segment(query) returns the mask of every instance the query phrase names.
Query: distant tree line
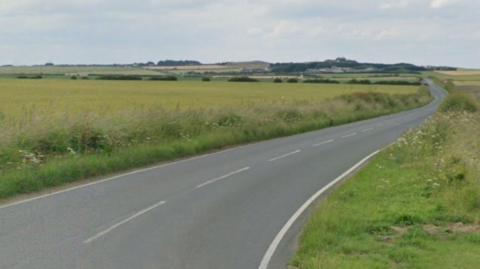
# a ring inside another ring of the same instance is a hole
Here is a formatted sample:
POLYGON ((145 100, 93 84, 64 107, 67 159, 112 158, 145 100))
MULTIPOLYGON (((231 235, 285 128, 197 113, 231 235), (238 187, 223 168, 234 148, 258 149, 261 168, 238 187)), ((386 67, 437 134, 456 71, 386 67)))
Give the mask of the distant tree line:
POLYGON ((419 81, 398 80, 383 80, 373 81, 366 79, 353 79, 346 82, 349 84, 363 84, 370 85, 368 84, 385 85, 399 85, 412 86, 416 86, 421 85, 421 82, 419 81))
POLYGON ((234 77, 227 80, 230 82, 259 82, 259 80, 257 79, 252 78, 248 77, 234 77))
POLYGON ((329 60, 317 62, 299 63, 279 63, 271 64, 270 67, 271 71, 275 73, 302 73, 311 70, 342 68, 348 69, 359 72, 370 72, 393 73, 397 72, 400 73, 413 72, 411 73, 417 72, 426 71, 426 68, 407 63, 391 64, 362 63, 353 60, 349 60, 344 58, 338 58, 334 60, 329 60))
POLYGON ((41 79, 44 77, 41 75, 20 75, 16 77, 19 79, 41 79))
POLYGON ((156 66, 165 67, 184 66, 193 66, 202 65, 202 63, 198 61, 190 60, 162 60, 155 63, 151 61, 144 63, 136 63, 132 64, 135 66, 144 67, 152 67, 156 66))
POLYGON ((189 66, 202 65, 202 63, 198 61, 190 60, 165 60, 157 62, 157 66, 189 66))
POLYGON ((119 80, 138 81, 142 80, 161 81, 177 81, 178 79, 177 77, 173 76, 150 76, 130 75, 95 75, 96 79, 101 80, 119 80))
POLYGON ((317 83, 334 84, 338 84, 341 82, 337 80, 325 79, 308 79, 303 81, 305 82, 303 83, 317 83))

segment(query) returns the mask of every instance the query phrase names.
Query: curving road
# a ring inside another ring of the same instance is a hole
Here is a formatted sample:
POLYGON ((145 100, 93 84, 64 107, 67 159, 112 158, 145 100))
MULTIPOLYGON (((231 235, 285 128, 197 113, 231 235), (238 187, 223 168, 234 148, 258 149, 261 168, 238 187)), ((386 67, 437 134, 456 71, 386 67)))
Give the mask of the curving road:
POLYGON ((300 218, 279 237, 279 232, 296 211, 311 197, 365 157, 392 142, 408 129, 419 125, 436 110, 445 93, 428 81, 435 101, 423 108, 388 116, 308 133, 239 147, 211 154, 140 170, 67 190, 0 207, 0 269, 16 268, 53 269, 59 268, 112 269, 156 268, 177 269, 235 269, 284 268, 290 256, 295 236, 306 214, 299 214, 300 218))

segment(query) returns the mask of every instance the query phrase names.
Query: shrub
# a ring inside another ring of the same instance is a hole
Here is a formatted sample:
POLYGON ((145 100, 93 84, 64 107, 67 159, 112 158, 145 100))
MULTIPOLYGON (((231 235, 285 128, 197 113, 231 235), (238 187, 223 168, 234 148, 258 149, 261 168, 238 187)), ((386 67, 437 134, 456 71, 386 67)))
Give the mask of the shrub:
POLYGON ((413 86, 417 86, 421 85, 421 82, 419 81, 415 81, 397 80, 382 80, 378 81, 375 81, 374 84, 381 85, 398 85, 413 86))
POLYGON ((16 77, 19 79, 41 79, 44 77, 41 75, 20 75, 16 77))
POLYGON ((304 83, 318 83, 335 84, 339 84, 340 82, 336 80, 326 79, 307 79, 309 80, 305 80, 304 83))
POLYGON ((346 83, 351 84, 363 84, 368 85, 373 83, 370 80, 366 79, 362 80, 356 79, 352 79, 350 80, 346 83))
POLYGON ((272 81, 275 83, 283 83, 283 80, 280 78, 276 78, 272 81))
POLYGON ((205 82, 209 82, 212 80, 208 77, 203 77, 201 80, 201 81, 205 82))
POLYGON ((247 77, 234 77, 227 80, 230 82, 259 82, 259 80, 253 78, 247 77))
POLYGON ((150 77, 149 80, 154 81, 178 81, 178 78, 174 76, 152 76, 154 77, 150 77))
POLYGON ((289 80, 288 78, 286 82, 289 83, 297 83, 300 81, 296 78, 289 78, 289 80))
POLYGON ((475 100, 471 97, 465 94, 459 93, 456 93, 449 95, 439 109, 443 112, 448 112, 455 111, 462 112, 460 111, 473 112, 471 113, 478 111, 479 107, 475 100))
POLYGON ((136 75, 101 75, 97 77, 97 79, 102 80, 142 80, 144 79, 140 76, 136 75))

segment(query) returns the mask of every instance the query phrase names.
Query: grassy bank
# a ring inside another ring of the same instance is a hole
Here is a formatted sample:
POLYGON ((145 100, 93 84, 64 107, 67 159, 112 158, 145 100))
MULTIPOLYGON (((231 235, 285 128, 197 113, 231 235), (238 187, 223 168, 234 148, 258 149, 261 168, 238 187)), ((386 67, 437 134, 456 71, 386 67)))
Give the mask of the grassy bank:
POLYGON ((315 210, 301 237, 297 254, 292 264, 300 269, 328 268, 478 268, 480 259, 480 141, 477 136, 480 132, 480 114, 477 109, 472 109, 472 100, 464 96, 453 95, 449 97, 442 107, 440 112, 421 129, 410 132, 402 138, 392 147, 382 153, 360 173, 343 185, 315 210))
POLYGON ((204 85, 199 82, 175 84, 150 82, 95 82, 47 81, 33 89, 31 81, 22 81, 20 85, 16 85, 16 91, 2 90, 1 94, 16 100, 35 100, 35 105, 22 108, 5 106, 0 119, 2 130, 0 137, 0 199, 36 191, 81 179, 93 177, 222 148, 228 146, 299 133, 395 112, 423 105, 431 99, 426 90, 413 87, 359 87, 302 86, 298 88, 291 84, 270 90, 273 84, 235 85, 221 83, 204 85), (67 90, 53 83, 60 83, 74 87, 67 90), (186 103, 174 105, 176 99, 186 103), (389 94, 389 89, 396 94, 389 94))

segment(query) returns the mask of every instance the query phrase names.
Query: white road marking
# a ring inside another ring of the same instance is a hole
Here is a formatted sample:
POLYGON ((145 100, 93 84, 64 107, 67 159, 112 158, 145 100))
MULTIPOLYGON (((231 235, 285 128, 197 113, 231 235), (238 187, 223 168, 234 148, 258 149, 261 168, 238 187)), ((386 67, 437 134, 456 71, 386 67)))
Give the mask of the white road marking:
POLYGON ((49 193, 18 201, 10 203, 4 205, 0 205, 0 210, 19 205, 27 203, 46 198, 60 194, 72 191, 89 187, 95 185, 104 183, 121 178, 132 175, 170 166, 195 160, 211 156, 212 155, 228 152, 238 148, 232 148, 216 152, 210 153, 176 161, 163 164, 141 169, 139 169, 107 178, 100 180, 69 188, 64 189, 59 191, 49 193))
POLYGON ((371 128, 367 128, 362 130, 362 132, 368 132, 374 130, 374 129, 372 126, 371 128))
POLYGON ((329 139, 331 140, 324 141, 313 145, 313 147, 317 147, 323 145, 331 143, 335 141, 334 139, 329 139))
POLYGON ((155 204, 151 206, 136 213, 128 218, 125 219, 113 225, 107 229, 103 231, 98 233, 92 237, 88 238, 87 240, 83 241, 83 244, 87 244, 92 242, 104 236, 110 232, 116 229, 122 225, 127 223, 140 216, 166 203, 165 201, 161 201, 161 202, 155 204))
POLYGON ((342 138, 347 138, 352 137, 358 134, 355 132, 353 133, 352 133, 342 136, 342 138))
POLYGON ((243 167, 245 168, 240 169, 225 175, 214 179, 209 180, 197 186, 196 185, 196 190, 197 189, 201 188, 205 186, 216 182, 227 178, 232 176, 243 172, 252 169, 249 167, 243 167))
POLYGON ((295 151, 276 157, 273 158, 268 160, 270 162, 272 162, 285 158, 295 154, 297 154, 301 152, 301 150, 295 150, 295 151))
POLYGON ((287 222, 276 236, 268 248, 263 258, 262 259, 258 269, 267 269, 270 262, 275 252, 282 240, 289 230, 300 216, 325 192, 352 173, 354 171, 360 167, 365 163, 371 158, 380 152, 380 150, 377 150, 363 159, 345 172, 327 185, 320 190, 311 197, 297 210, 287 222))

